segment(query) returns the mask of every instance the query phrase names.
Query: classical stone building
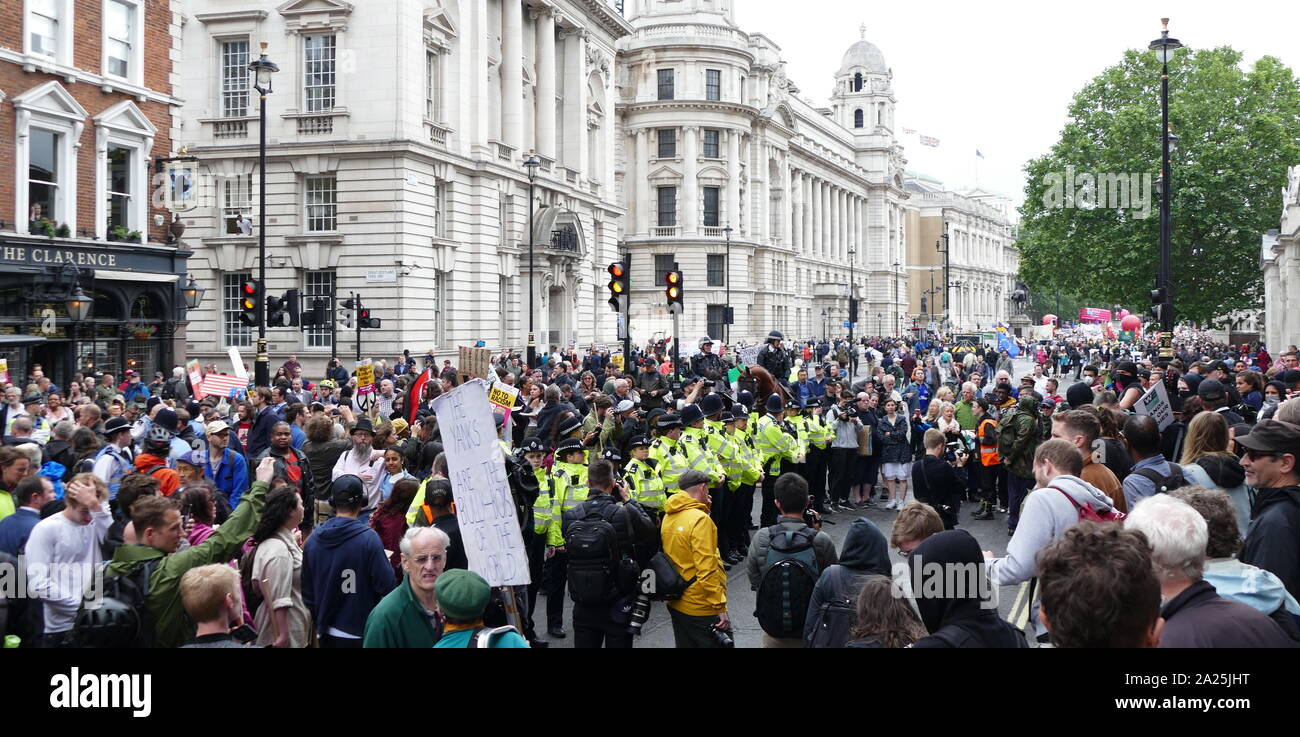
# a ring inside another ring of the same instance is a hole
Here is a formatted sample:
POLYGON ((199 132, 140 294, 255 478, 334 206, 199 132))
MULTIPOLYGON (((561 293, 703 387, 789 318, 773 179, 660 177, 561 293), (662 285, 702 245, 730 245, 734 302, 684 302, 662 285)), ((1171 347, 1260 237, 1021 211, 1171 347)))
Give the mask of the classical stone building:
MULTIPOLYGON (((333 0, 197 0, 187 3, 184 30, 185 119, 179 139, 200 159, 201 207, 188 214, 186 240, 195 250, 192 269, 211 297, 192 319, 188 352, 205 360, 223 356, 228 347, 252 348, 256 331, 239 323, 239 284, 258 274, 257 238, 241 234, 240 215, 257 225, 259 97, 246 70, 264 41, 268 58, 280 66, 267 101, 267 293, 298 289, 307 305, 320 295, 359 293, 382 328, 362 331, 364 355, 393 356, 406 349, 454 358, 458 345, 524 348, 531 319, 539 347, 614 337, 614 315, 604 306, 605 265, 617 259, 623 209, 616 185, 615 42, 632 31, 613 4, 599 0, 367 0, 364 5, 333 0), (538 154, 530 203, 528 155, 538 154), (529 243, 534 244, 534 267, 529 270, 529 243)), ((356 331, 273 327, 268 333, 273 365, 294 351, 312 374, 332 355, 354 358, 356 331)))
POLYGON ((173 142, 179 131, 179 81, 174 69, 180 43, 180 2, 133 0, 6 0, 0 4, 0 354, 14 383, 23 386, 35 363, 62 388, 75 372, 105 371, 118 376, 131 368, 151 379, 154 371, 168 368, 184 353, 186 313, 182 296, 188 251, 172 239, 158 189, 162 183, 155 162, 174 153, 173 142), (77 288, 90 304, 81 312, 77 288))
POLYGON ((852 44, 835 73, 830 109, 817 109, 802 99, 772 38, 736 27, 732 0, 629 0, 623 12, 636 31, 618 41, 619 183, 628 212, 623 235, 631 254, 633 334, 639 341, 672 333, 672 322, 664 307, 663 276, 676 262, 684 274, 686 306, 678 331, 690 348, 701 335, 724 335, 724 307, 729 303, 736 309, 729 339, 753 341, 776 327, 790 338, 847 333, 849 275, 861 301, 858 335, 900 322, 910 298, 905 275, 904 158, 896 139, 892 75, 879 48, 864 39, 852 44))
POLYGON ((921 175, 910 175, 906 184, 912 195, 909 205, 908 271, 912 297, 908 310, 912 324, 924 327, 933 322, 942 329, 961 331, 989 330, 995 322, 1010 322, 1013 311, 1010 301, 1020 256, 1014 244, 1013 205, 1006 198, 981 190, 949 191, 937 180, 921 175), (940 247, 946 232, 948 292, 945 300, 945 259, 940 247))
POLYGON ((1264 343, 1275 357, 1288 345, 1300 342, 1300 164, 1288 169, 1288 185, 1283 191, 1283 209, 1279 228, 1263 235, 1262 264, 1264 283, 1264 343))

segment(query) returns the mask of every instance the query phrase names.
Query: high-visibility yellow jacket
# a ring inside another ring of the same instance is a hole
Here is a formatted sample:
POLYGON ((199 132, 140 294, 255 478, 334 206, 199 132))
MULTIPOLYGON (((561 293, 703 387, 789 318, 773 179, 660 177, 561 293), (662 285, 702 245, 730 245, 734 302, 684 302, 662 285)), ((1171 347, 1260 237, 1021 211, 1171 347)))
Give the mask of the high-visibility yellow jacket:
POLYGON ((814 414, 806 420, 809 430, 810 441, 812 446, 820 450, 827 448, 834 439, 835 435, 835 431, 826 420, 823 415, 814 414))
POLYGON ((701 428, 688 427, 683 432, 681 442, 685 447, 688 463, 693 470, 698 470, 708 475, 710 487, 715 487, 722 484, 725 474, 722 464, 715 458, 710 449, 707 430, 701 428))
POLYGON ((728 480, 730 489, 734 491, 742 484, 755 484, 762 476, 762 467, 758 451, 754 448, 753 439, 746 433, 737 429, 727 434, 736 446, 742 472, 733 477, 729 473, 728 480))
POLYGON ((623 477, 626 481, 631 498, 647 509, 662 510, 667 500, 664 482, 657 469, 657 464, 654 459, 648 458, 644 461, 634 458, 628 464, 624 472, 623 477))
POLYGON ((725 425, 719 421, 711 421, 706 419, 704 423, 710 451, 721 467, 728 483, 728 487, 733 488, 736 479, 744 473, 745 462, 740 450, 726 431, 725 425))
POLYGON ((535 528, 538 533, 546 532, 547 545, 556 546, 564 545, 564 540, 561 530, 561 520, 563 513, 587 500, 589 493, 587 485, 587 467, 584 465, 556 462, 550 473, 550 487, 546 497, 546 503, 549 507, 545 527, 536 512, 537 507, 543 505, 542 491, 535 506, 535 528))
POLYGON ((769 415, 765 415, 757 421, 754 442, 760 457, 762 466, 769 467, 768 475, 774 477, 780 475, 780 464, 783 459, 792 462, 797 455, 798 445, 796 438, 784 431, 781 422, 769 415))
POLYGON ((650 457, 656 461, 656 469, 664 484, 666 494, 671 495, 679 490, 678 482, 682 473, 689 469, 685 448, 680 443, 666 436, 660 436, 653 441, 650 450, 650 457))

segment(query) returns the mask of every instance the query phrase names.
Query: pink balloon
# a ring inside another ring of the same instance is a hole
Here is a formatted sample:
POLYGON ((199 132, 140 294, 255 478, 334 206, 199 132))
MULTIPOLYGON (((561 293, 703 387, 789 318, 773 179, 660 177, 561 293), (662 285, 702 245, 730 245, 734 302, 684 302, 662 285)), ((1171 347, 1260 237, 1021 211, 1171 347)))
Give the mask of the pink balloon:
POLYGON ((1052 325, 1057 319, 1057 315, 1047 314, 1042 317, 1042 325, 1052 325))
POLYGON ((1121 329, 1127 331, 1138 331, 1141 327, 1141 319, 1135 315, 1130 314, 1122 318, 1121 323, 1121 329))
POLYGON ((1118 316, 1121 320, 1131 314, 1127 309, 1122 309, 1118 314, 1118 316))

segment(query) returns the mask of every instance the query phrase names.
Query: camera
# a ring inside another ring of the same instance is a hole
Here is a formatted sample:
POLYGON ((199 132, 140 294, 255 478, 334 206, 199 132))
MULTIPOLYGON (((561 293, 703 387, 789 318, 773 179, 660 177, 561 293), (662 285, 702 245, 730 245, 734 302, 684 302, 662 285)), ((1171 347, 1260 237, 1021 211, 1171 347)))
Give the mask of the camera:
POLYGON ((721 648, 734 648, 735 644, 732 635, 728 632, 719 628, 715 623, 711 628, 711 632, 721 648))
POLYGON ((857 418, 859 415, 859 411, 855 403, 851 402, 841 408, 841 417, 850 420, 857 418))
POLYGON ((958 441, 949 441, 945 447, 944 459, 949 462, 957 462, 957 454, 961 449, 961 443, 958 441))
POLYGON ((640 593, 636 598, 631 613, 629 623, 627 630, 628 633, 636 636, 642 635, 642 627, 648 618, 650 607, 650 599, 648 594, 644 593, 640 593))

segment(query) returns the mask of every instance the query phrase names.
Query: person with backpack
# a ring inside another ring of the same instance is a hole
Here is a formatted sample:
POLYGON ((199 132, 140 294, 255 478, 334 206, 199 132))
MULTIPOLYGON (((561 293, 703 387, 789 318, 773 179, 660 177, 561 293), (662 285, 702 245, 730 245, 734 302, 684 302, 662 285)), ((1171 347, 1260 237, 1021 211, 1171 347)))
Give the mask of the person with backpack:
POLYGON ((550 483, 542 487, 534 506, 536 534, 544 536, 546 541, 541 591, 547 598, 547 630, 550 637, 563 640, 567 635, 563 627, 563 599, 567 578, 568 553, 562 529, 562 517, 565 512, 580 505, 588 496, 587 478, 588 468, 582 464, 585 453, 581 439, 569 438, 560 442, 555 449, 553 466, 549 475, 550 483))
MULTIPOLYGON (((277 422, 273 428, 270 445, 253 462, 259 462, 263 458, 270 457, 274 459, 274 478, 283 478, 297 489, 302 497, 305 509, 314 509, 315 505, 313 480, 310 465, 305 455, 291 446, 292 436, 289 423, 277 422)), ((304 517, 302 528, 305 534, 313 528, 312 521, 304 517)))
POLYGON ((679 491, 668 497, 661 529, 663 551, 681 578, 691 582, 680 597, 667 603, 672 623, 675 646, 679 648, 724 648, 731 639, 731 626, 727 606, 727 578, 717 543, 718 529, 709 514, 708 475, 700 471, 688 470, 681 474, 678 481, 679 491))
POLYGON ((1132 415, 1126 420, 1122 434, 1134 463, 1131 471, 1122 481, 1127 510, 1132 510, 1141 499, 1188 485, 1181 466, 1166 459, 1161 450, 1161 436, 1155 419, 1146 415, 1132 415))
POLYGON ((438 607, 445 620, 441 637, 432 647, 437 648, 529 648, 529 644, 513 626, 489 628, 484 625, 484 613, 491 598, 492 590, 488 583, 478 574, 470 570, 454 569, 439 575, 434 585, 434 591, 438 607))
POLYGON ((255 482, 246 500, 213 535, 200 545, 176 552, 185 534, 179 507, 175 500, 160 496, 143 496, 130 507, 136 543, 120 545, 105 570, 104 595, 118 604, 89 608, 83 600, 76 624, 80 645, 94 647, 179 647, 193 636, 194 626, 184 612, 180 592, 180 579, 189 569, 213 563, 224 563, 238 557, 245 540, 256 530, 272 472, 271 460, 266 460, 258 467, 255 482))
POLYGON ((616 612, 630 612, 630 604, 635 595, 637 576, 643 567, 634 557, 634 546, 648 546, 656 541, 654 523, 638 503, 631 500, 624 485, 615 479, 613 467, 608 460, 598 459, 589 464, 587 480, 589 495, 586 501, 562 513, 562 531, 568 555, 567 586, 573 602, 574 647, 581 648, 632 648, 633 635, 627 631, 628 618, 616 616, 616 612))
POLYGON ((797 474, 789 473, 778 478, 774 486, 774 499, 779 515, 777 524, 758 530, 753 537, 746 564, 750 587, 757 592, 755 614, 763 631, 763 648, 803 647, 804 626, 813 590, 822 571, 839 561, 830 535, 807 525, 804 515, 809 503, 808 483, 797 474))
POLYGON ((134 458, 134 467, 136 472, 152 476, 158 479, 160 493, 165 497, 171 497, 179 488, 179 476, 176 471, 168 466, 168 457, 171 447, 172 433, 159 425, 150 428, 143 441, 143 451, 134 458))
POLYGON ((132 450, 131 423, 121 416, 108 419, 104 426, 104 436, 108 442, 96 453, 92 473, 105 482, 109 489, 110 499, 115 499, 123 477, 134 470, 134 462, 132 450))
MULTIPOLYGON (((1035 560, 1038 553, 1081 520, 1122 520, 1124 515, 1116 510, 1111 499, 1078 476, 1083 471, 1083 459, 1072 441, 1057 438, 1044 443, 1036 450, 1032 467, 1038 487, 1027 497, 1022 515, 1022 523, 1008 543, 1006 556, 990 560, 987 565, 990 581, 996 586, 1017 585, 1038 575, 1035 560)), ((1032 618, 1040 642, 1047 642, 1047 633, 1035 613, 1032 618)))
MULTIPOLYGON (((207 450, 202 452, 205 459, 202 469, 204 474, 224 496, 232 509, 236 508, 248 486, 248 465, 243 455, 230 449, 231 430, 226 422, 218 420, 206 424, 205 431, 207 450)), ((313 512, 308 506, 308 513, 313 512)))
POLYGON ((821 573, 811 595, 803 633, 803 647, 808 648, 843 648, 847 643, 856 620, 856 609, 859 592, 867 579, 874 575, 890 576, 892 567, 889 556, 887 539, 875 524, 865 517, 858 517, 853 521, 845 538, 838 563, 827 567, 821 573))
MULTIPOLYGON (((1034 476, 1032 468, 1035 451, 1041 442, 1037 398, 1033 391, 1022 391, 1014 409, 1004 410, 999 419, 999 455, 1007 473, 1009 505, 1008 510, 1008 536, 1013 535, 1018 526, 1022 503, 1033 486, 1034 476)), ((1000 383, 999 392, 1004 387, 1000 383)))
POLYGON ((914 643, 914 648, 1022 648, 1027 646, 1023 633, 1001 617, 996 606, 990 606, 991 588, 985 578, 985 562, 975 538, 966 530, 947 530, 931 536, 914 549, 907 559, 909 577, 904 582, 909 586, 922 621, 929 634, 914 643), (954 570, 965 576, 964 580, 953 582, 949 580, 954 570), (940 581, 929 581, 932 576, 942 577, 940 581))

